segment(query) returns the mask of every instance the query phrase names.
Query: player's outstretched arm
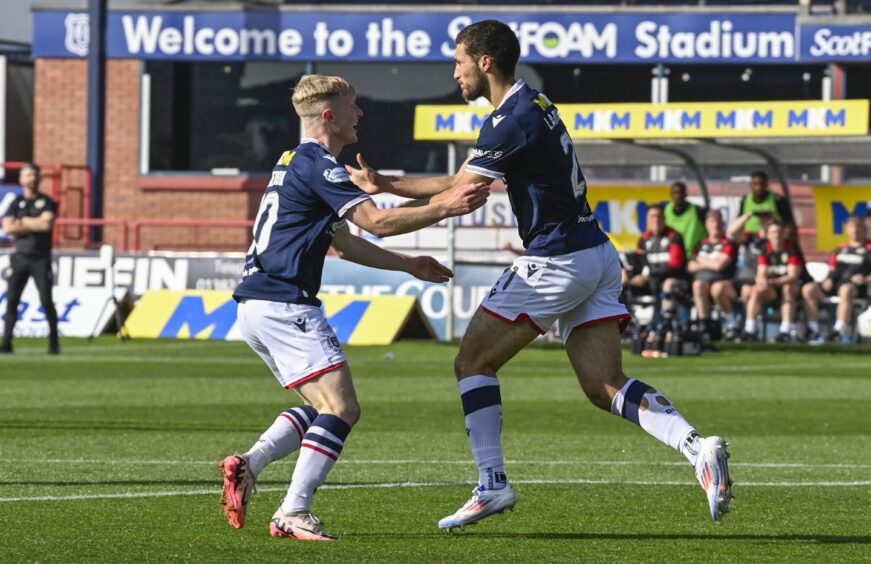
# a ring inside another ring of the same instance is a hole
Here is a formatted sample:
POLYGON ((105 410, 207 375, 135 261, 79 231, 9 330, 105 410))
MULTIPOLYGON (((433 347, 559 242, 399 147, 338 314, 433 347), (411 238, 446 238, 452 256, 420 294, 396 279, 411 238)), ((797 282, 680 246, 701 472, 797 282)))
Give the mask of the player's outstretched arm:
POLYGON ((432 197, 445 191, 461 185, 473 183, 491 183, 494 179, 466 171, 464 163, 457 174, 441 176, 416 178, 385 175, 380 174, 367 164, 359 152, 357 158, 359 169, 346 165, 351 181, 369 194, 390 193, 400 196, 415 199, 432 197))
POLYGON ((409 256, 384 249, 350 233, 349 229, 345 226, 337 231, 333 239, 332 246, 340 258, 366 266, 380 269, 406 272, 422 280, 437 283, 445 282, 454 275, 452 271, 431 257, 426 256, 418 257, 409 256))
POLYGON ((385 210, 378 209, 370 200, 363 201, 345 214, 345 218, 369 232, 380 237, 392 236, 415 231, 433 224, 448 217, 467 214, 484 205, 489 195, 489 186, 483 183, 460 185, 432 198, 413 201, 408 204, 385 210))

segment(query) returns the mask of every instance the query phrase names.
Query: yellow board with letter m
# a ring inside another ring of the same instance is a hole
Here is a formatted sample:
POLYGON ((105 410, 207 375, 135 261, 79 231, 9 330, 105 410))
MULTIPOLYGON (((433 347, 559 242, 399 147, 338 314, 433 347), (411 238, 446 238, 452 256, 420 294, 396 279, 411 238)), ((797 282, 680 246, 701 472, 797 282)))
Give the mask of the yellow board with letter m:
MULTIPOLYGON (((189 290, 185 291, 151 290, 145 293, 125 323, 125 327, 131 338, 165 338, 188 339, 243 340, 237 325, 237 305, 230 292, 189 290)), ((355 345, 387 345, 401 337, 412 319, 417 332, 416 337, 434 338, 434 333, 420 309, 416 296, 319 295, 326 315, 340 342, 355 345)))
MULTIPOLYGON (((562 121, 573 139, 711 138, 732 137, 787 137, 864 135, 868 132, 869 100, 835 100, 827 101, 721 102, 653 104, 558 104, 562 121)), ((474 141, 492 110, 488 107, 460 105, 420 105, 415 108, 414 138, 418 140, 451 141, 474 141)))

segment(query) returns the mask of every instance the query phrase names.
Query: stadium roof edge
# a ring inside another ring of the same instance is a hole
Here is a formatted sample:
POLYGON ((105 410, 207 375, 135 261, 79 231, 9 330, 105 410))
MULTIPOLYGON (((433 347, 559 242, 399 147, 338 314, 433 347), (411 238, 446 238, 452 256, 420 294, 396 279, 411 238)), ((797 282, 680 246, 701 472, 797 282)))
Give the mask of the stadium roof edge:
MULTIPOLYGON (((544 6, 529 5, 505 6, 473 6, 462 4, 445 4, 433 6, 388 4, 357 5, 353 4, 304 4, 286 5, 238 2, 215 3, 183 2, 170 5, 136 4, 109 7, 110 12, 236 12, 240 11, 325 12, 335 11, 364 13, 375 12, 413 12, 434 13, 462 11, 468 13, 604 13, 637 14, 688 13, 765 14, 793 14, 799 11, 797 5, 709 6, 605 6, 550 5, 544 6)), ((87 1, 36 2, 31 6, 31 11, 77 10, 87 10, 87 1)), ((816 17, 809 16, 807 22, 817 22, 816 17)))

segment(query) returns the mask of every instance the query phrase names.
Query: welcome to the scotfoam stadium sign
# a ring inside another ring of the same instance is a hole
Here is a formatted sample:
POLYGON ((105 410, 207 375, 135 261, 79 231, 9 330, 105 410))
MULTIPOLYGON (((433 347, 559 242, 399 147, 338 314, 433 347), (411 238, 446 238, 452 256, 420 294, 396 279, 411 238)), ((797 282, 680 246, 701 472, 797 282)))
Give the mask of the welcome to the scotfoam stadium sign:
MULTIPOLYGON (((680 62, 691 63, 783 63, 830 58, 845 54, 851 59, 871 59, 871 30, 815 27, 813 38, 803 41, 794 14, 700 13, 696 14, 508 13, 497 14, 377 12, 361 12, 219 11, 209 12, 159 11, 138 12, 112 11, 108 19, 108 57, 177 60, 242 60, 451 61, 457 32, 472 22, 494 16, 510 24, 519 37, 525 62, 606 63, 680 62)), ((85 57, 89 48, 89 21, 85 12, 36 11, 33 52, 36 57, 85 57)))

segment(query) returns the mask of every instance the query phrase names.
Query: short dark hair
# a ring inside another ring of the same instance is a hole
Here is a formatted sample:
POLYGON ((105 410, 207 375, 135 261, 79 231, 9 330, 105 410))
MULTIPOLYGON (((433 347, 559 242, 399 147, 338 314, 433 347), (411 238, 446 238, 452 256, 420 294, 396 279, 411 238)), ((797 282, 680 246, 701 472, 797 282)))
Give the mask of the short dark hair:
POLYGON ((751 174, 751 179, 754 178, 760 178, 766 182, 770 179, 769 178, 767 173, 763 171, 756 171, 751 174))
POLYGON ((26 169, 33 169, 37 176, 41 176, 41 171, 40 167, 36 164, 32 162, 25 162, 18 171, 20 172, 26 169))
POLYGON ((514 31, 506 24, 497 20, 490 19, 477 22, 463 28, 457 36, 456 43, 464 45, 468 54, 476 60, 485 55, 491 56, 498 71, 506 76, 513 77, 516 65, 520 56, 520 44, 514 31))

